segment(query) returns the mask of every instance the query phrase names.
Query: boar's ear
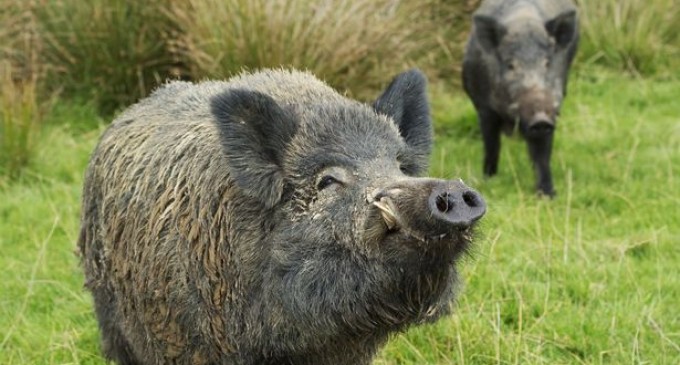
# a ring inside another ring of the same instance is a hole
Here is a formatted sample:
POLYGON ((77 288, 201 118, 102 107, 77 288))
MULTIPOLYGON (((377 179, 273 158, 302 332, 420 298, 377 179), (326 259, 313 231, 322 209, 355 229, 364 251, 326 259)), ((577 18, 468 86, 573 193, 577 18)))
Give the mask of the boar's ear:
POLYGON ((396 76, 384 92, 373 104, 374 110, 378 113, 387 115, 393 119, 406 143, 409 147, 409 156, 402 156, 411 160, 402 162, 402 168, 407 174, 414 175, 424 172, 427 168, 432 145, 432 126, 426 88, 427 84, 425 75, 419 69, 412 69, 396 76))
POLYGON ((559 47, 564 47, 571 43, 576 35, 577 19, 576 10, 571 10, 562 13, 544 24, 547 31, 555 40, 559 47))
POLYGON ((245 193, 257 199, 267 208, 271 208, 280 201, 284 186, 284 175, 282 169, 282 164, 287 145, 297 130, 297 124, 295 118, 279 106, 271 97, 258 92, 238 89, 228 91, 214 98, 212 102, 212 112, 218 125, 220 136, 230 169, 230 175, 245 193))
POLYGON ((500 43, 503 37, 507 32, 506 27, 500 23, 495 18, 484 15, 475 15, 473 18, 476 36, 481 46, 486 50, 490 52, 494 51, 500 43))

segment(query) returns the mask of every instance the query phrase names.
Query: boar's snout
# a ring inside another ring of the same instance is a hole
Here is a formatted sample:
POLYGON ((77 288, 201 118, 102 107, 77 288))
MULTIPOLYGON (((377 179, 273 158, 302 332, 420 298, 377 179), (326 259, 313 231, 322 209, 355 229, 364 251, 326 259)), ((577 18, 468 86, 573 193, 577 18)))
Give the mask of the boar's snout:
POLYGON ((422 178, 411 178, 398 181, 384 188, 376 189, 368 195, 368 200, 379 209, 382 217, 388 229, 392 231, 402 230, 419 239, 439 238, 456 231, 463 231, 470 227, 486 213, 486 204, 481 194, 468 187, 460 181, 450 181, 422 178))
POLYGON ((529 135, 534 136, 540 136, 548 134, 554 132, 555 126, 554 119, 549 117, 547 113, 543 112, 539 112, 534 115, 528 122, 528 131, 529 135))
POLYGON ((546 90, 531 89, 522 95, 519 100, 519 115, 521 123, 521 127, 529 137, 538 137, 549 134, 554 132, 555 126, 555 121, 557 112, 554 99, 546 90))
POLYGON ((467 228, 483 216, 486 210, 486 206, 484 201, 480 194, 473 190, 468 188, 460 189, 453 189, 443 184, 433 189, 428 200, 429 204, 429 209, 428 213, 445 225, 451 228, 467 228))

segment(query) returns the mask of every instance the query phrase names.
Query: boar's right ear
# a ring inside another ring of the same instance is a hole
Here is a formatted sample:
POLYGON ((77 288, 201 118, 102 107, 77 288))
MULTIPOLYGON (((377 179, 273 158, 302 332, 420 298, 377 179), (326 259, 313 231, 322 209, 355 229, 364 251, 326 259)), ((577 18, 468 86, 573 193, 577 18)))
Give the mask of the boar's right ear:
POLYGON ((473 19, 476 37, 482 47, 486 50, 490 52, 494 51, 500 43, 503 37, 507 32, 506 28, 494 18, 486 15, 475 15, 473 19))
POLYGON ((386 115, 392 118, 409 148, 409 156, 403 156, 402 170, 409 175, 417 175, 427 170, 429 157, 432 145, 432 126, 426 88, 427 83, 425 75, 419 69, 412 69, 396 76, 384 92, 373 104, 374 110, 378 113, 386 115))
POLYGON ((245 193, 257 199, 267 208, 271 208, 279 202, 283 194, 284 180, 282 165, 286 147, 297 130, 297 123, 294 117, 283 109, 270 97, 261 93, 247 90, 238 89, 229 91, 214 98, 212 102, 212 112, 217 122, 223 147, 230 169, 230 175, 245 193))

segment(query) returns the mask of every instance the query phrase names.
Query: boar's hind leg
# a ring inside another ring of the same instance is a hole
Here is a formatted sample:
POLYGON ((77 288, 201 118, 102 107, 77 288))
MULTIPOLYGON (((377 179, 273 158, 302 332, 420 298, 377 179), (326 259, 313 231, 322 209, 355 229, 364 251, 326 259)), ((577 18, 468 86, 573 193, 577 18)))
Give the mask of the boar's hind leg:
POLYGON ((540 194, 546 195, 550 197, 554 197, 556 193, 553 187, 550 164, 553 136, 552 132, 551 134, 537 138, 529 138, 527 141, 529 153, 531 159, 535 170, 537 179, 536 188, 540 194))
POLYGON ((499 157, 501 142, 501 121, 496 114, 490 111, 479 111, 478 114, 484 145, 484 155, 483 172, 485 176, 489 177, 494 176, 497 172, 499 157))
POLYGON ((122 333, 116 320, 115 307, 115 298, 109 290, 102 286, 93 289, 94 303, 97 316, 102 337, 102 351, 107 358, 114 361, 120 365, 134 365, 141 364, 134 355, 132 349, 122 333))

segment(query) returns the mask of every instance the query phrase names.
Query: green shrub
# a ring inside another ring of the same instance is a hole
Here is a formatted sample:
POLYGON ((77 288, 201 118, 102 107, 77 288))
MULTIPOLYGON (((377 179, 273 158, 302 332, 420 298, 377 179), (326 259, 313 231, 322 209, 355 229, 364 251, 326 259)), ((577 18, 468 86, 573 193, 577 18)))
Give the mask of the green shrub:
POLYGON ((674 0, 579 0, 582 30, 582 40, 580 48, 580 60, 586 63, 596 63, 622 70, 649 75, 657 73, 674 72, 680 64, 680 2, 674 0))

